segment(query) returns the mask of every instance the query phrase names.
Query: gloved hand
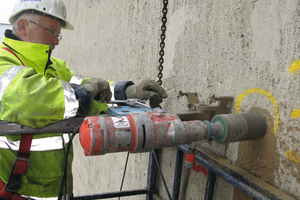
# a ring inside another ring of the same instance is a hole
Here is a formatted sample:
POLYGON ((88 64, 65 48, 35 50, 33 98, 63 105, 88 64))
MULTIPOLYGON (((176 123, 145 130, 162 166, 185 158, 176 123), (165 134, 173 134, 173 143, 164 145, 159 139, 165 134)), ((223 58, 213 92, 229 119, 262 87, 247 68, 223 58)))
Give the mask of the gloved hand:
POLYGON ((127 99, 133 98, 140 99, 149 99, 149 97, 152 93, 156 93, 157 94, 159 98, 159 102, 162 102, 162 98, 166 98, 167 96, 167 94, 163 88, 155 81, 148 78, 141 80, 139 83, 131 85, 127 87, 126 92, 127 99))
POLYGON ((84 84, 83 85, 88 92, 92 100, 97 100, 103 102, 107 102, 111 100, 112 95, 109 84, 106 80, 99 78, 91 78, 84 84))

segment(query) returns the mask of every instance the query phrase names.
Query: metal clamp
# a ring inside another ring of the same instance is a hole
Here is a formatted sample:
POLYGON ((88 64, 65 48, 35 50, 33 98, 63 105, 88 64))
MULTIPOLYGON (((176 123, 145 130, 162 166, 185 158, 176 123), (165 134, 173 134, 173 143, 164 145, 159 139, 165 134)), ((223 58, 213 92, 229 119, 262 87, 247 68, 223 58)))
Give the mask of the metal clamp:
POLYGON ((191 117, 193 118, 189 118, 189 120, 206 120, 211 121, 211 120, 215 115, 222 114, 227 114, 229 111, 229 104, 233 101, 233 97, 227 96, 216 97, 215 95, 209 97, 209 104, 204 103, 200 103, 198 99, 198 94, 195 92, 189 92, 185 93, 180 90, 177 96, 178 98, 184 96, 186 96, 188 101, 188 104, 187 104, 189 112, 186 113, 185 118, 187 118, 187 114, 195 115, 191 117), (194 113, 196 112, 200 113, 197 115, 194 113))

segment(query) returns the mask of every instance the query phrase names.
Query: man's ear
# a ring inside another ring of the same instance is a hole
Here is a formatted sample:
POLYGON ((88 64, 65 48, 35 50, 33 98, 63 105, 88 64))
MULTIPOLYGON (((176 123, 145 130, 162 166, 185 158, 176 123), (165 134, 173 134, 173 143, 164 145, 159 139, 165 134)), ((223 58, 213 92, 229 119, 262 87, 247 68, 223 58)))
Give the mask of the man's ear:
POLYGON ((21 35, 26 36, 26 27, 28 26, 28 22, 24 19, 20 19, 18 22, 18 31, 21 35))

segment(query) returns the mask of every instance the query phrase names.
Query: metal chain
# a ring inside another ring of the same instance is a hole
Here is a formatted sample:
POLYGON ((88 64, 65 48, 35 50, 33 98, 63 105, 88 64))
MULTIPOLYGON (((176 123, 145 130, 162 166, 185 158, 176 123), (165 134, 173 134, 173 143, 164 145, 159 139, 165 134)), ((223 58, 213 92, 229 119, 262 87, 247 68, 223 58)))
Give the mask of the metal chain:
POLYGON ((161 41, 160 45, 161 49, 159 53, 160 57, 159 60, 159 64, 158 71, 159 69, 158 78, 160 80, 156 81, 160 84, 158 85, 162 85, 162 80, 161 80, 163 76, 162 72, 163 70, 163 66, 164 60, 163 55, 164 57, 164 52, 165 42, 164 42, 166 37, 165 33, 166 31, 166 27, 167 17, 166 17, 168 9, 167 10, 168 0, 163 0, 163 4, 164 4, 162 11, 163 15, 162 20, 161 32, 162 30, 161 37, 161 41))

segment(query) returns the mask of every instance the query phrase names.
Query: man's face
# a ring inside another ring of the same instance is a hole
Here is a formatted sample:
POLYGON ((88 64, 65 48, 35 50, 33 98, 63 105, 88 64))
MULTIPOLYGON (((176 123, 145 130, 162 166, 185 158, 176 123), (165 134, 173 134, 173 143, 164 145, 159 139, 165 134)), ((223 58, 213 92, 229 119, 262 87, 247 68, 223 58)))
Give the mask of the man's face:
MULTIPOLYGON (((29 26, 26 27, 26 35, 24 39, 23 40, 27 42, 37 43, 42 44, 49 45, 51 51, 54 50, 55 46, 59 44, 58 36, 54 37, 52 35, 50 31, 48 30, 51 30, 56 33, 60 33, 61 29, 61 24, 57 20, 44 16, 43 15, 41 19, 38 23, 36 22, 38 25, 34 24, 31 27, 29 26)), ((32 23, 30 22, 29 22, 27 23, 32 23)))

